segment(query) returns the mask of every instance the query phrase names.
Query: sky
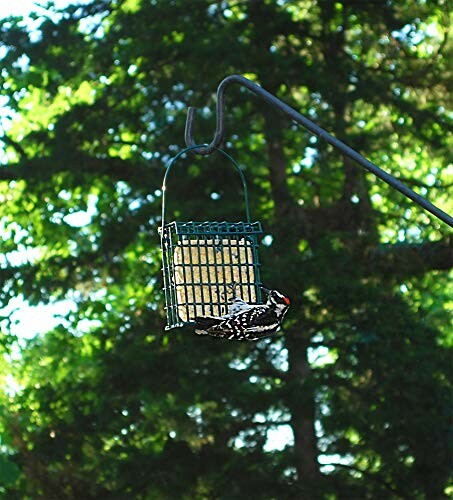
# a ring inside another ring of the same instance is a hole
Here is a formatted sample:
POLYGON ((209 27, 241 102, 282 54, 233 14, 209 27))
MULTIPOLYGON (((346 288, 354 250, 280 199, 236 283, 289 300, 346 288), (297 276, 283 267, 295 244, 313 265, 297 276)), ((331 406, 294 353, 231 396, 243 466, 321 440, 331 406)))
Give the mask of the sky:
MULTIPOLYGON (((2 19, 6 17, 13 16, 27 16, 30 12, 34 11, 38 12, 44 8, 38 6, 41 4, 47 4, 46 0, 41 1, 31 0, 0 0, 0 16, 2 19)), ((53 2, 57 8, 62 8, 71 3, 66 0, 53 0, 53 2)))
POLYGON ((0 16, 2 19, 9 16, 14 15, 26 15, 32 10, 34 6, 34 2, 31 0, 17 0, 13 2, 10 0, 0 0, 0 16))

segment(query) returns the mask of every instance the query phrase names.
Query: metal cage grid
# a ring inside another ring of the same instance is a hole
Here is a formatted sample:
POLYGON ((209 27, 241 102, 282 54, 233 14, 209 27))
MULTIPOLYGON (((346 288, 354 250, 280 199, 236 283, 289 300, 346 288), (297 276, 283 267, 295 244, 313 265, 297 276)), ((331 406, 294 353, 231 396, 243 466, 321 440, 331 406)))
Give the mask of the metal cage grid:
POLYGON ((170 222, 163 227, 162 238, 164 287, 166 301, 167 329, 191 324, 196 316, 213 315, 220 316, 227 313, 228 304, 235 294, 249 303, 261 303, 259 258, 257 250, 258 244, 257 238, 262 232, 261 224, 257 222, 170 222))
POLYGON ((214 148, 232 163, 242 181, 246 222, 166 222, 166 189, 168 175, 174 163, 179 157, 200 146, 195 145, 182 150, 168 162, 162 186, 162 224, 160 229, 163 265, 164 292, 166 304, 167 329, 193 324, 196 316, 214 315, 219 316, 226 314, 228 310, 228 304, 235 295, 252 304, 262 304, 260 274, 258 255, 258 237, 262 232, 261 223, 251 222, 246 182, 242 170, 232 157, 219 148, 214 148))

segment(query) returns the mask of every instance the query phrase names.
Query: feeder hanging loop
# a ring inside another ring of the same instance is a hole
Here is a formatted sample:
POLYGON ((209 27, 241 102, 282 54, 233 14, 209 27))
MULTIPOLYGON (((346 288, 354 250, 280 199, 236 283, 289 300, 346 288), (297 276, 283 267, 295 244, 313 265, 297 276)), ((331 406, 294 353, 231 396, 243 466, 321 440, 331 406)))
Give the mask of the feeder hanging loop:
MULTIPOLYGON (((198 149, 196 148, 210 147, 205 144, 203 145, 192 145, 182 150, 174 157, 167 164, 163 180, 162 189, 162 207, 161 228, 162 232, 165 225, 166 213, 166 192, 169 173, 175 162, 182 156, 189 152, 198 149)), ((250 224, 250 211, 247 185, 244 174, 238 163, 227 153, 223 150, 217 147, 213 146, 212 151, 216 151, 231 162, 240 178, 243 190, 246 221, 250 224)))
POLYGON ((269 92, 241 75, 232 75, 225 78, 220 84, 217 91, 217 115, 216 130, 212 141, 209 145, 197 147, 193 137, 194 119, 196 108, 189 107, 187 116, 185 134, 185 142, 192 152, 199 155, 210 155, 223 141, 224 133, 225 95, 227 87, 234 82, 248 89, 271 106, 287 115, 296 123, 303 126, 315 135, 324 140, 369 171, 420 206, 453 228, 453 218, 420 195, 364 157, 359 153, 336 138, 269 92))

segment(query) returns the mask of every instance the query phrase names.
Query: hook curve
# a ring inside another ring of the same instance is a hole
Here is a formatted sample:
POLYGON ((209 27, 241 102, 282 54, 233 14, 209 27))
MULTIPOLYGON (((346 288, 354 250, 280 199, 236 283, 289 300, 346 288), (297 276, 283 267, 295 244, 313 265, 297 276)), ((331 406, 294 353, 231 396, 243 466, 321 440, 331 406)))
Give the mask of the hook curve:
MULTIPOLYGON (((253 90, 252 86, 256 86, 253 82, 240 75, 231 75, 222 80, 217 89, 216 118, 216 130, 213 139, 210 144, 205 147, 196 148, 192 151, 194 154, 205 155, 209 155, 219 146, 223 139, 224 133, 225 96, 226 88, 232 83, 237 82, 253 90)), ((197 144, 194 139, 193 134, 193 127, 197 107, 188 107, 185 131, 185 140, 187 147, 193 146, 197 144)))
MULTIPOLYGON (((255 83, 241 75, 230 75, 222 80, 217 89, 216 118, 216 129, 211 143, 206 147, 192 150, 194 154, 205 155, 211 154, 220 144, 223 140, 225 128, 224 126, 225 106, 225 96, 228 86, 234 83, 246 88, 260 97, 275 108, 282 110, 286 113, 290 111, 296 112, 282 101, 255 83)), ((187 115, 185 133, 185 142, 188 147, 197 144, 194 139, 193 134, 193 128, 195 114, 197 108, 189 107, 187 115)), ((302 119, 308 122, 303 124, 308 127, 311 122, 300 115, 302 119)), ((315 133, 319 133, 322 129, 313 124, 318 129, 315 133)))

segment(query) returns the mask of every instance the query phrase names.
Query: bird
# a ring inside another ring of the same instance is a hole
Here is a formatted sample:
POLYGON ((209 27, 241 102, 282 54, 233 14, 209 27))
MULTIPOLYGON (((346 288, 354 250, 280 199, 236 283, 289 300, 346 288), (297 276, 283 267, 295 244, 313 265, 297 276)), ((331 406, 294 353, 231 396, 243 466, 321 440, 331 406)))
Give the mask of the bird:
POLYGON ((238 297, 235 297, 233 303, 230 307, 228 313, 222 316, 197 316, 195 319, 195 333, 202 335, 210 335, 216 337, 233 340, 240 340, 255 341, 271 335, 280 329, 281 324, 290 304, 290 299, 278 291, 260 287, 263 292, 267 294, 267 300, 266 304, 260 305, 253 305, 249 304, 238 297))

